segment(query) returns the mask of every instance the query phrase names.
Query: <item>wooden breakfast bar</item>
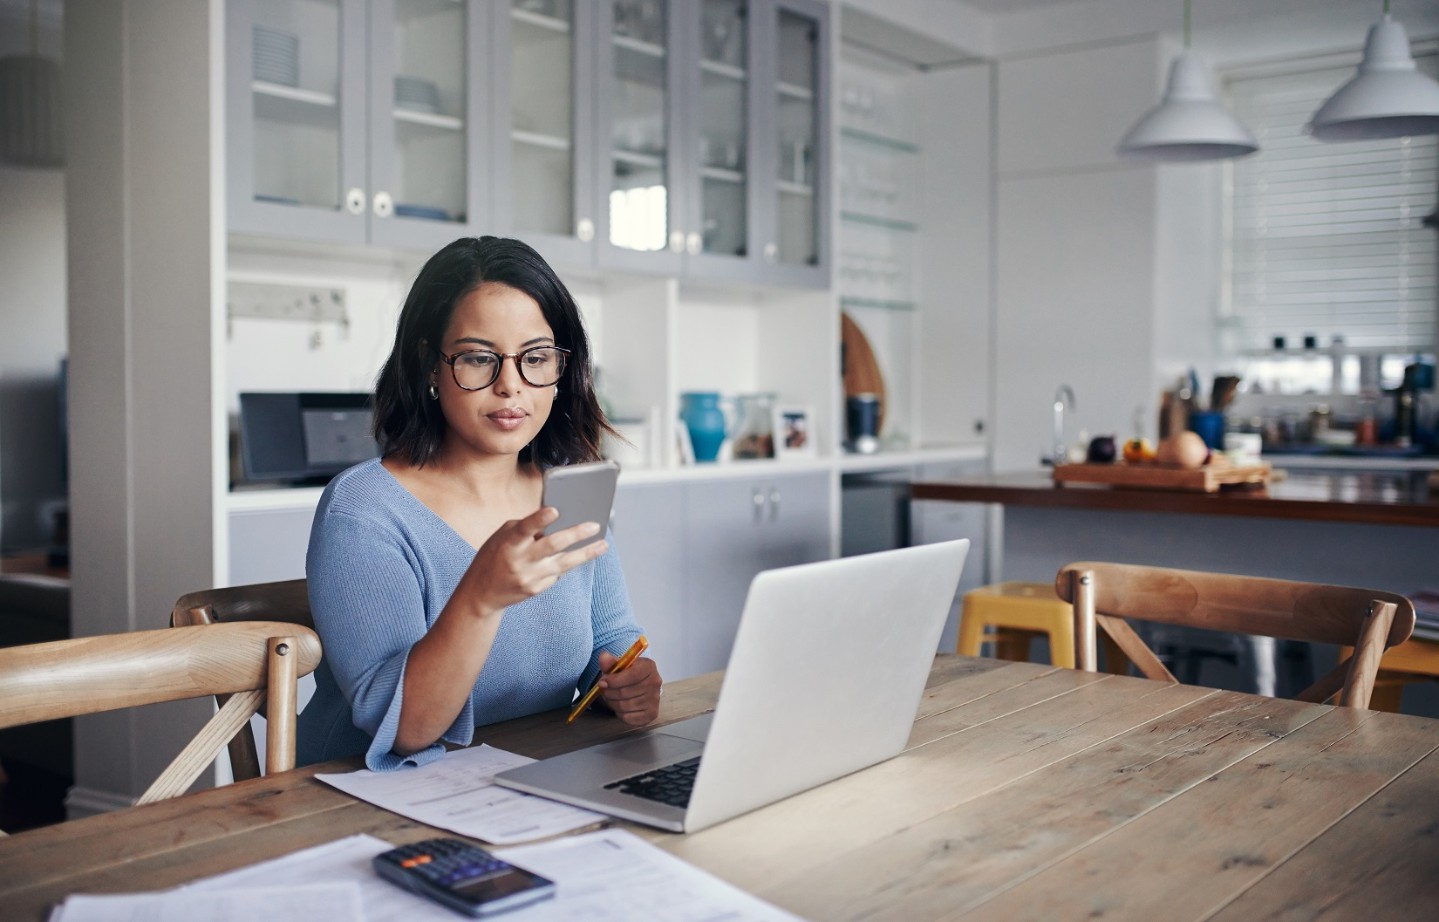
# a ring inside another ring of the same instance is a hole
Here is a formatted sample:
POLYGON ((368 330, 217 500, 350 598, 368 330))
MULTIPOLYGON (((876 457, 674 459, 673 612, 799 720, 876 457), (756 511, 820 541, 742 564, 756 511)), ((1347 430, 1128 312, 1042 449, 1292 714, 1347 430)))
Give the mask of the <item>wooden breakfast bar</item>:
MULTIPOLYGON (((683 836, 629 827, 671 854, 807 919, 1153 919, 1198 920, 1429 919, 1439 898, 1439 797, 1439 721, 1117 676, 945 655, 937 658, 906 749, 901 756, 698 833, 683 836)), ((0 839, 0 917, 36 921, 67 894, 159 890, 364 831, 395 843, 419 841, 437 831, 346 795, 310 777, 317 771, 354 768, 351 763, 329 763, 0 839)), ((538 758, 627 732, 615 719, 596 717, 568 727, 560 710, 481 729, 476 740, 538 758)), ((662 723, 711 710, 721 676, 712 674, 672 684, 663 699, 662 723)))
MULTIPOLYGON (((913 484, 911 494, 915 500, 991 504, 1002 507, 1002 535, 991 543, 991 580, 1052 581, 1059 568, 1078 559, 1102 560, 1367 587, 1409 595, 1423 588, 1439 587, 1439 493, 1426 470, 1280 473, 1268 486, 1225 488, 1213 493, 1145 489, 1085 484, 1055 485, 1047 472, 1038 471, 913 484)), ((1415 691, 1427 704, 1422 713, 1439 713, 1439 688, 1415 691)), ((1410 643, 1432 648, 1437 645, 1423 640, 1410 643)))

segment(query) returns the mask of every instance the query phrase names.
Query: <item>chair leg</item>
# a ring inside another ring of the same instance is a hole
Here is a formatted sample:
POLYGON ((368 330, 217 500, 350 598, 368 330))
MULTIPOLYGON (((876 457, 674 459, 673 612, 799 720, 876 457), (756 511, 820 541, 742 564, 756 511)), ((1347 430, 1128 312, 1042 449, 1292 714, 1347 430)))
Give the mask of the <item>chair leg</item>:
POLYGON ((979 656, 985 626, 976 613, 969 611, 962 611, 958 635, 957 653, 975 657, 979 656))

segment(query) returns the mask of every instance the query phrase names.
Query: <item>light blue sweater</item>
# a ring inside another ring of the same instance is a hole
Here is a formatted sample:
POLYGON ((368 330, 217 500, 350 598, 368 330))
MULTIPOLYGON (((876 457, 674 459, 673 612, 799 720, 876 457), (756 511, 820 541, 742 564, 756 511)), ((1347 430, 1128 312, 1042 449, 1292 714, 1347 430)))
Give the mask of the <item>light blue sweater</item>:
MULTIPOLYGON (((314 620, 323 645, 323 659, 315 674, 316 690, 298 720, 297 763, 302 765, 364 752, 367 768, 380 771, 431 762, 445 751, 439 742, 405 758, 394 752, 408 652, 436 620, 477 551, 407 490, 375 459, 336 475, 322 495, 313 524, 307 558, 308 587, 314 620)), ((543 593, 506 609, 494 645, 465 706, 442 737, 451 744, 470 745, 476 727, 570 704, 578 688, 586 688, 597 672, 597 653, 604 648, 618 655, 642 632, 635 623, 612 535, 610 550, 600 558, 569 571, 543 593)))

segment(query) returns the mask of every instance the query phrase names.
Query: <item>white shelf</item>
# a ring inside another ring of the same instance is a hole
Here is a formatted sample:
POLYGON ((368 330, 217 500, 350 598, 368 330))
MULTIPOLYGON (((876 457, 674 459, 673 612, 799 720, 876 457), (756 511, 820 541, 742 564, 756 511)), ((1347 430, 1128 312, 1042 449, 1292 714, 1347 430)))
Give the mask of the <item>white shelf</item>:
POLYGON ((735 81, 742 82, 746 79, 747 73, 745 69, 726 63, 708 60, 702 60, 700 65, 703 72, 735 81))
POLYGON ((612 40, 615 46, 643 56, 659 59, 663 59, 666 53, 664 47, 653 43, 647 42, 627 36, 615 35, 612 40))
POLYGON ((569 139, 557 136, 518 130, 512 130, 510 134, 512 141, 530 146, 559 151, 569 151, 571 146, 569 139))
POLYGON ((746 178, 741 171, 720 167, 706 166, 701 168, 701 174, 705 179, 734 184, 742 184, 746 178))
POLYGON ((464 129, 464 122, 457 117, 400 108, 392 109, 392 115, 396 122, 449 131, 459 131, 464 129))
POLYGON ((539 28, 559 33, 568 34, 571 28, 567 21, 554 17, 526 10, 516 8, 511 10, 511 16, 517 22, 524 23, 539 28))
POLYGON ((777 89, 780 96, 788 99, 800 101, 814 101, 814 94, 813 90, 807 87, 782 82, 777 84, 777 89))
POLYGON ((784 194, 807 197, 813 196, 813 189, 810 185, 781 180, 776 183, 777 190, 784 194))
POLYGON ((640 152, 621 149, 614 149, 612 154, 615 161, 650 168, 658 168, 663 166, 664 160, 661 155, 640 152))
POLYGON ((257 95, 327 109, 335 109, 338 103, 337 96, 258 80, 252 82, 252 90, 257 95))

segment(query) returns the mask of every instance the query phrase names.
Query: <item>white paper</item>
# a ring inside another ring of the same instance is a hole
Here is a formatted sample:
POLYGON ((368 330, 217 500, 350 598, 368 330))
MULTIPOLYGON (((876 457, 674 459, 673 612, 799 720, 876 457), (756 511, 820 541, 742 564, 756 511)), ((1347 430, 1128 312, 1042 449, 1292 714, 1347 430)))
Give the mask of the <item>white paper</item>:
MULTIPOLYGON (((394 847, 391 843, 362 833, 187 884, 183 892, 203 892, 207 897, 216 891, 320 881, 345 885, 356 889, 363 912, 357 918, 375 922, 391 922, 395 920, 434 920, 438 922, 455 922, 459 915, 438 903, 404 889, 378 876, 370 863, 373 857, 394 847)), ((326 911, 308 916, 306 922, 330 918, 326 911)), ((264 922, 278 922, 277 917, 268 916, 264 922)))
POLYGON ((358 798, 417 821, 500 845, 527 842, 576 830, 606 820, 603 815, 497 786, 493 782, 494 774, 535 760, 486 745, 456 750, 425 766, 379 773, 364 769, 350 773, 318 774, 314 777, 358 798))
POLYGON ((639 918, 652 922, 770 922, 799 918, 759 899, 695 867, 622 829, 607 829, 552 841, 494 851, 497 856, 555 881, 557 896, 513 913, 516 922, 566 922, 580 918, 588 922, 630 922, 639 918))
POLYGON ((51 922, 252 922, 257 919, 273 922, 312 922, 316 919, 364 921, 359 888, 353 883, 306 883, 301 886, 282 886, 268 880, 265 886, 236 890, 177 890, 133 894, 71 895, 50 917, 51 922))

